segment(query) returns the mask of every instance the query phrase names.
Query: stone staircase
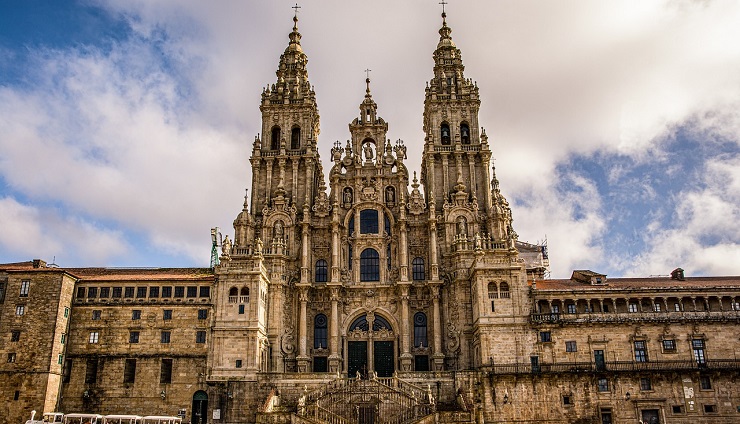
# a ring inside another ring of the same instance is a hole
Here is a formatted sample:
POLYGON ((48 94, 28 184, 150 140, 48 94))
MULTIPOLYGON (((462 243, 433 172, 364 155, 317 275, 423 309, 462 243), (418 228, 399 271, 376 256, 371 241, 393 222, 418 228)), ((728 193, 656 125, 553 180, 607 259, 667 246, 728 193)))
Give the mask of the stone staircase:
POLYGON ((304 394, 299 401, 297 413, 291 421, 298 424, 409 424, 417 422, 435 413, 436 409, 435 400, 429 388, 425 389, 396 377, 384 378, 375 377, 370 379, 338 379, 328 383, 313 392, 304 394))

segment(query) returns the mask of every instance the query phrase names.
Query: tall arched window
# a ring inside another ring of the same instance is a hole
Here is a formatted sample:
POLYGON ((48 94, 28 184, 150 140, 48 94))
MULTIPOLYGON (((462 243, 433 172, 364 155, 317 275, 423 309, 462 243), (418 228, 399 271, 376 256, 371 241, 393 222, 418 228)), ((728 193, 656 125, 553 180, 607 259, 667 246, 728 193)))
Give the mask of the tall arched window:
POLYGON ((321 348, 323 349, 327 348, 328 323, 327 318, 324 314, 320 314, 315 317, 314 322, 314 348, 317 349, 321 348))
POLYGON ((239 303, 248 303, 249 301, 250 292, 249 288, 246 287, 242 287, 240 292, 239 299, 239 303))
POLYGON ((365 282, 379 281, 379 253, 374 249, 368 248, 363 250, 360 256, 360 281, 365 282))
POLYGON ((443 145, 447 145, 451 144, 451 140, 450 129, 449 125, 446 123, 442 123, 440 131, 441 137, 441 141, 443 145))
POLYGON ((321 259, 316 262, 315 269, 315 282, 328 282, 328 265, 326 260, 321 259))
POLYGON ((360 234, 378 234, 379 228, 378 211, 374 209, 367 209, 360 211, 360 234))
POLYGON ((496 283, 492 282, 491 281, 488 285, 488 293, 489 299, 494 299, 498 298, 498 289, 496 283))
POLYGON ((301 131, 300 127, 297 126, 292 128, 291 135, 291 149, 299 149, 300 147, 300 141, 301 131))
POLYGON ((417 257, 412 260, 412 280, 418 281, 425 280, 425 272, 424 259, 420 257, 417 257))
POLYGON ((428 347, 427 332, 427 319, 426 315, 422 312, 417 312, 414 316, 414 347, 428 347))
POLYGON ((229 295, 228 299, 229 303, 237 303, 238 299, 238 289, 235 287, 231 287, 229 291, 229 295))
POLYGON ((470 144, 470 131, 469 127, 467 123, 463 123, 460 125, 461 143, 464 144, 470 144))
POLYGON ((271 137, 271 150, 278 150, 280 145, 280 143, 281 131, 279 126, 276 126, 272 128, 271 137))
POLYGON ((500 293, 500 297, 503 298, 508 298, 510 297, 509 284, 505 282, 501 282, 499 287, 500 293))

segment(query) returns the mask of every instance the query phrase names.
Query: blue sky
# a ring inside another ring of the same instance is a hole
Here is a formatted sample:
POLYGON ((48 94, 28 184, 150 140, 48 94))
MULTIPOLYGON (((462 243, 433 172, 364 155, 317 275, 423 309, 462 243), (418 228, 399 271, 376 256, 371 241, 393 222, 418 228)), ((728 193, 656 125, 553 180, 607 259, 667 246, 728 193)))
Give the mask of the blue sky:
MULTIPOLYGON (((453 39, 462 52, 467 77, 477 80, 482 99, 480 119, 491 140, 502 190, 512 204, 515 229, 523 241, 549 240, 552 277, 568 277, 572 269, 591 269, 615 276, 665 275, 679 265, 690 275, 740 275, 740 27, 740 5, 730 1, 518 2, 452 0, 447 8, 453 39)), ((293 2, 283 1, 0 1, 0 263, 41 258, 66 266, 208 266, 211 226, 229 235, 250 182, 248 157, 254 137, 260 130, 259 100, 262 87, 275 81, 275 71, 292 25, 293 2)), ((333 141, 349 139, 347 127, 364 95, 364 69, 371 68, 373 96, 390 127, 389 138, 420 147, 424 86, 432 75, 432 59, 441 22, 438 1, 377 1, 372 4, 334 0, 301 4, 299 28, 321 114, 320 152, 326 162, 333 141)), ((420 158, 409 155, 409 169, 418 171, 420 158)))

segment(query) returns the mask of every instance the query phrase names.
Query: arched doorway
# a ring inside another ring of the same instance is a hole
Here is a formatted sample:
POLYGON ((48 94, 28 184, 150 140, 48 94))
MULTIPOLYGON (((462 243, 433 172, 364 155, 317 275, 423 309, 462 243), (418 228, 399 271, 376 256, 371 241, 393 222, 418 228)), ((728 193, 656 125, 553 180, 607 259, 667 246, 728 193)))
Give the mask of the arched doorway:
POLYGON ((371 312, 355 318, 350 325, 347 334, 347 367, 348 377, 353 378, 359 374, 366 379, 372 372, 376 372, 379 377, 391 377, 395 370, 395 349, 394 345, 395 339, 391 324, 383 317, 371 312))
POLYGON ((206 392, 201 390, 202 391, 196 391, 193 396, 191 420, 191 424, 205 424, 208 420, 207 421, 208 400, 208 396, 206 392))

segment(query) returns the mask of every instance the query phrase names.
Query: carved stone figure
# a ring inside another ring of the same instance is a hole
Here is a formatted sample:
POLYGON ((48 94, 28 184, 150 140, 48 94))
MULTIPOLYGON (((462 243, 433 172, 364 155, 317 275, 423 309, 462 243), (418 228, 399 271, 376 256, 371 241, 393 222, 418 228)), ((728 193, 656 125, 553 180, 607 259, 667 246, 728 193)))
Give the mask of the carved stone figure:
POLYGON ((222 243, 222 254, 227 257, 230 256, 232 249, 232 243, 228 235, 226 235, 222 243))
POLYGON ((364 149, 365 160, 370 161, 374 158, 374 154, 373 149, 371 143, 367 142, 364 146, 363 151, 364 149))

